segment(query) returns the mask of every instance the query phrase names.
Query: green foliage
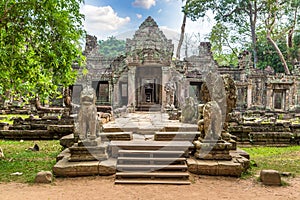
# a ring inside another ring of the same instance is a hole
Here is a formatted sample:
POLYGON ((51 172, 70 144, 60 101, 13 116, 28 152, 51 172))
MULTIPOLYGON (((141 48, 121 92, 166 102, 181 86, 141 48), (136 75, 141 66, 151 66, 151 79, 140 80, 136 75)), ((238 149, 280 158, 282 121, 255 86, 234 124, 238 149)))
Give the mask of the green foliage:
POLYGON ((0 1, 0 65, 1 69, 0 78, 0 94, 4 96, 17 94, 33 96, 38 93, 41 99, 52 94, 56 91, 58 85, 66 86, 71 84, 75 81, 76 73, 71 67, 74 62, 81 64, 83 59, 80 48, 79 40, 83 35, 82 22, 83 17, 79 12, 81 0, 22 0, 18 1, 10 0, 0 1))
POLYGON ((221 63, 227 63, 230 59, 223 53, 216 51, 229 45, 225 43, 219 38, 226 38, 230 41, 234 35, 237 38, 231 42, 241 48, 246 49, 253 53, 254 64, 260 68, 264 68, 268 65, 275 68, 276 72, 287 72, 285 62, 288 61, 287 65, 291 66, 296 58, 299 62, 300 55, 299 46, 299 30, 297 32, 297 27, 299 28, 299 18, 300 0, 287 1, 281 0, 219 0, 195 0, 188 1, 183 9, 187 16, 193 20, 203 17, 210 11, 214 13, 214 18, 217 22, 217 26, 220 24, 228 26, 230 28, 218 27, 219 31, 211 34, 219 33, 218 37, 211 38, 211 42, 215 42, 214 47, 216 60, 221 63), (272 34, 267 42, 267 31, 272 34), (287 35, 291 43, 287 43, 287 35), (279 47, 275 52, 275 46, 279 47))
POLYGON ((230 34, 228 27, 223 24, 219 22, 213 27, 209 37, 209 39, 212 45, 211 49, 213 53, 214 59, 218 62, 219 66, 237 66, 238 62, 238 56, 236 52, 238 51, 237 47, 235 47, 236 43, 236 37, 235 36, 230 34))
MULTIPOLYGON (((268 42, 265 36, 266 32, 263 30, 258 32, 257 33, 258 41, 257 46, 258 58, 259 62, 257 63, 257 67, 261 69, 263 69, 268 66, 270 66, 274 68, 275 72, 282 73, 284 73, 284 70, 283 65, 276 51, 272 45, 268 42)), ((290 69, 292 69, 293 62, 295 59, 299 59, 298 54, 299 49, 300 45, 300 41, 298 41, 298 37, 300 37, 299 33, 296 33, 295 37, 294 38, 294 46, 290 49, 286 44, 286 35, 283 35, 279 33, 282 32, 278 30, 276 35, 276 33, 275 32, 274 38, 277 42, 277 44, 285 58, 290 58, 286 61, 290 69)))
POLYGON ((5 122, 11 124, 13 124, 13 118, 18 118, 22 117, 20 118, 25 119, 29 117, 29 115, 17 114, 10 114, 6 115, 0 115, 0 122, 5 122))
POLYGON ((108 58, 114 58, 122 54, 126 54, 125 53, 126 42, 123 40, 119 40, 114 37, 115 36, 111 36, 110 38, 109 36, 107 40, 103 40, 99 41, 100 49, 100 54, 108 58))
POLYGON ((12 181, 23 182, 33 182, 35 177, 36 173, 43 170, 46 171, 51 171, 56 161, 56 156, 60 153, 61 147, 58 141, 26 141, 22 142, 16 141, 8 141, 0 140, 0 145, 3 150, 5 155, 5 159, 0 159, 0 182, 8 182, 12 181), (40 151, 36 152, 25 150, 32 146, 36 143, 40 146, 40 151), (11 174, 17 172, 24 173, 20 176, 12 175, 11 174))

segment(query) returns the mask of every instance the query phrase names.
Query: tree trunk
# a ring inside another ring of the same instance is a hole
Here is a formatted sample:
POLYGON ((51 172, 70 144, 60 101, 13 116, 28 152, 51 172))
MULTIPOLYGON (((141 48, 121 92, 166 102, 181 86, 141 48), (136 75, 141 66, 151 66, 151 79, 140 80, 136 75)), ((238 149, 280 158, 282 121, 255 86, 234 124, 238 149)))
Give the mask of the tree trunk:
POLYGON ((179 59, 180 59, 180 55, 181 49, 183 43, 184 37, 185 32, 186 20, 187 17, 185 13, 184 12, 183 23, 182 21, 181 32, 180 39, 178 45, 176 53, 176 58, 179 59))
POLYGON ((256 31, 257 13, 258 10, 256 2, 255 1, 253 5, 250 1, 248 4, 250 12, 249 13, 250 26, 251 32, 251 36, 252 44, 251 44, 253 51, 253 61, 254 67, 255 69, 258 61, 257 50, 257 42, 256 31))
POLYGON ((257 50, 257 46, 256 31, 255 24, 251 23, 251 33, 252 43, 253 55, 254 63, 254 67, 255 69, 258 61, 257 50))
POLYGON ((291 26, 288 32, 287 44, 288 48, 288 60, 294 65, 295 63, 292 55, 291 50, 294 46, 293 42, 293 38, 295 30, 297 20, 298 16, 297 14, 298 12, 298 8, 296 8, 294 12, 293 24, 292 22, 291 25, 291 26))
POLYGON ((287 64, 285 59, 281 51, 278 46, 273 39, 272 40, 271 34, 269 31, 267 34, 267 40, 272 44, 276 51, 282 63, 284 68, 285 74, 290 75, 290 71, 287 64))

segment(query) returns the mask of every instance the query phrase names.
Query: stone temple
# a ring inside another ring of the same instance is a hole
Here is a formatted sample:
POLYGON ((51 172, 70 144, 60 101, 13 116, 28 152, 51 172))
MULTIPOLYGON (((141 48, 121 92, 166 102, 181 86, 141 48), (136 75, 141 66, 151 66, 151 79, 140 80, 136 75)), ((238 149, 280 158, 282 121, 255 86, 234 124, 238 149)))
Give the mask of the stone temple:
POLYGON ((99 53, 98 49, 97 38, 88 35, 86 39, 86 48, 84 53, 86 57, 86 66, 89 72, 87 76, 79 76, 76 83, 71 88, 72 92, 73 102, 78 102, 80 92, 87 83, 89 85, 95 89, 97 97, 96 106, 109 105, 118 108, 125 106, 132 111, 155 110, 159 110, 171 104, 177 107, 181 107, 186 97, 192 96, 196 101, 201 102, 200 88, 206 76, 209 71, 217 71, 221 74, 230 74, 235 81, 237 88, 237 108, 241 110, 254 108, 259 109, 286 111, 294 111, 298 109, 300 104, 300 97, 299 66, 295 66, 292 75, 275 74, 272 68, 268 67, 264 70, 255 69, 251 60, 251 53, 246 51, 241 54, 239 58, 239 64, 236 68, 224 67, 219 67, 213 59, 210 49, 211 46, 209 42, 201 42, 199 46, 199 54, 186 58, 182 61, 172 59, 174 47, 171 40, 168 40, 156 23, 150 16, 140 26, 131 39, 127 39, 126 44, 126 53, 114 59, 107 59, 99 53), (173 98, 171 103, 166 86, 173 85, 173 98))
POLYGON ((73 66, 78 69, 79 75, 76 82, 71 88, 72 102, 75 108, 80 106, 79 119, 80 123, 84 124, 84 128, 79 127, 75 133, 60 141, 66 148, 57 158, 57 163, 52 170, 57 176, 109 175, 116 174, 116 183, 144 183, 189 184, 189 173, 211 175, 241 176, 243 172, 249 168, 249 155, 237 147, 236 141, 242 144, 264 144, 287 145, 300 141, 300 126, 291 122, 277 121, 278 113, 290 116, 282 116, 288 118, 298 117, 300 98, 299 66, 295 66, 292 75, 275 74, 272 68, 268 67, 264 70, 254 69, 251 60, 251 54, 246 51, 239 56, 239 64, 236 68, 220 67, 212 57, 210 42, 200 42, 199 47, 199 54, 180 60, 173 59, 174 45, 166 37, 152 18, 148 17, 140 26, 131 39, 126 39, 126 53, 113 59, 108 59, 99 54, 99 48, 96 37, 87 35, 85 52, 87 73, 81 68, 73 66), (82 113, 84 108, 93 112, 82 113), (95 111, 98 117, 90 116, 95 111), (92 95, 83 97, 84 92, 92 95))

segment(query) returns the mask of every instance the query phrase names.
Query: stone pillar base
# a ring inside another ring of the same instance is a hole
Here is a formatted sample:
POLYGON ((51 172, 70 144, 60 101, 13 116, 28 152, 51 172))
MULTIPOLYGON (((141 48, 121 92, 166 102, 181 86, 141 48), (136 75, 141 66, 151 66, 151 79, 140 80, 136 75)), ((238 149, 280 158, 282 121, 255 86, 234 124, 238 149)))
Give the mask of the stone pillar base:
POLYGON ((70 162, 87 161, 105 160, 108 158, 107 151, 107 145, 101 144, 100 139, 95 139, 97 140, 90 140, 78 141, 80 142, 74 144, 73 146, 69 148, 71 154, 69 160, 70 162))
POLYGON ((217 140, 219 141, 205 141, 199 142, 201 141, 195 141, 194 143, 197 149, 194 155, 195 155, 196 158, 206 160, 230 160, 233 158, 232 157, 229 152, 232 148, 232 144, 228 142, 226 142, 222 140, 217 140))

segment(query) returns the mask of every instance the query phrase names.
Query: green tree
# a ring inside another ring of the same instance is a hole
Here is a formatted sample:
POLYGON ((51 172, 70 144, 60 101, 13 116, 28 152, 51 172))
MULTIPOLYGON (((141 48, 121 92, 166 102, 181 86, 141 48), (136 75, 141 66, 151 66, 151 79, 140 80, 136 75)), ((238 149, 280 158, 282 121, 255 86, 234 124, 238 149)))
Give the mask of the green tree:
POLYGON ((212 45, 211 49, 213 53, 214 58, 218 63, 221 66, 237 66, 238 64, 238 51, 239 51, 237 46, 238 42, 237 41, 241 39, 237 36, 231 35, 231 33, 230 28, 222 23, 218 22, 215 26, 213 26, 212 30, 209 36, 209 39, 212 45))
POLYGON ((98 42, 100 46, 100 54, 108 58, 114 58, 122 54, 125 54, 126 42, 123 40, 119 40, 115 38, 117 37, 111 36, 106 39, 108 40, 102 40, 98 42))
POLYGON ((261 11, 264 7, 264 0, 192 0, 186 4, 184 10, 191 19, 195 20, 201 17, 204 17, 207 11, 211 10, 215 15, 215 20, 218 22, 232 23, 232 24, 236 25, 236 28, 240 34, 240 35, 244 34, 251 37, 251 46, 253 54, 254 60, 254 66, 257 62, 257 41, 256 30, 259 16, 261 11))
POLYGON ((287 61, 292 62, 293 58, 292 54, 290 53, 294 51, 294 35, 297 25, 299 25, 299 16, 300 0, 293 0, 289 1, 283 0, 267 0, 266 3, 264 15, 264 19, 266 34, 266 38, 276 51, 279 58, 281 62, 283 68, 286 74, 290 74, 289 66, 287 61), (286 37, 285 44, 287 44, 280 48, 279 44, 277 44, 281 42, 282 35, 286 37), (285 55, 283 51, 287 52, 285 55))
POLYGON ((1 95, 14 94, 19 94, 24 97, 38 94, 42 98, 53 94, 56 90, 58 85, 67 86, 73 83, 76 77, 76 72, 71 68, 74 63, 81 64, 84 59, 81 52, 79 41, 83 34, 82 25, 83 15, 79 13, 80 4, 83 0, 7 0, 2 0, 0 3, 0 64, 1 71, 0 76, 0 91, 1 95))
MULTIPOLYGON (((293 62, 298 46, 293 43, 296 32, 299 25, 299 16, 300 0, 216 0, 194 0, 187 3, 184 10, 190 18, 195 19, 202 17, 210 10, 216 15, 214 17, 217 22, 229 25, 231 29, 230 32, 237 31, 244 39, 244 36, 249 38, 248 40, 251 45, 249 49, 253 52, 254 63, 255 67, 260 61, 258 58, 258 46, 262 47, 258 42, 258 32, 265 32, 265 39, 261 39, 261 43, 267 40, 273 46, 272 48, 277 53, 272 56, 277 56, 280 61, 285 73, 290 74, 288 64, 286 60, 293 62), (286 37, 285 42, 286 46, 282 44, 282 36, 286 37)), ((232 33, 228 35, 231 37, 232 33)), ((277 66, 279 63, 275 63, 277 66)))

